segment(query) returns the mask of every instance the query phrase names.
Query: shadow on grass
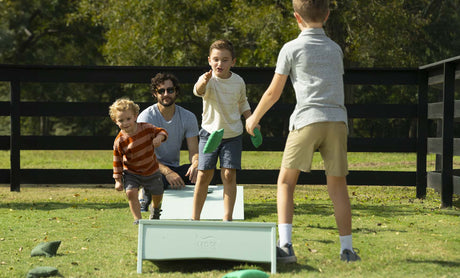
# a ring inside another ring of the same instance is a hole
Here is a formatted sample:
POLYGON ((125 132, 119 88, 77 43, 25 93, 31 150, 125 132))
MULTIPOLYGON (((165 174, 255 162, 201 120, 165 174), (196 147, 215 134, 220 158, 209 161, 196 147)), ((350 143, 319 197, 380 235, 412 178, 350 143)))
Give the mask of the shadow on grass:
MULTIPOLYGON (((171 273, 175 272, 186 273, 190 273, 208 271, 214 270, 231 272, 244 269, 256 269, 267 272, 271 272, 271 265, 268 263, 250 263, 238 261, 221 260, 213 259, 197 259, 193 260, 181 260, 159 261, 149 261, 157 266, 160 273, 171 273)), ((308 265, 300 264, 296 263, 287 265, 277 264, 277 273, 286 273, 288 272, 293 274, 305 271, 319 272, 319 270, 308 265)))
MULTIPOLYGON (((352 204, 352 212, 358 212, 368 215, 372 215, 377 217, 392 218, 401 215, 407 215, 413 213, 415 214, 420 212, 411 212, 410 208, 406 205, 385 205, 377 204, 379 205, 365 204, 352 204)), ((295 205, 295 215, 311 215, 328 216, 333 215, 334 211, 331 201, 329 204, 325 203, 317 204, 319 203, 309 203, 307 204, 303 203, 295 205)), ((277 212, 276 205, 276 201, 272 202, 251 204, 245 204, 245 219, 250 219, 276 214, 277 212)), ((445 211, 446 214, 450 214, 451 212, 445 211)), ((456 211, 451 213, 456 215, 456 211)))
POLYGON ((208 271, 215 270, 222 271, 226 271, 230 272, 242 269, 258 269, 263 271, 270 272, 270 264, 262 263, 255 263, 247 264, 246 262, 226 260, 210 259, 192 259, 188 260, 165 260, 149 261, 158 267, 158 271, 162 273, 171 273, 173 272, 190 273, 208 271))
POLYGON ((425 264, 436 264, 440 265, 444 267, 460 267, 460 262, 452 261, 433 260, 416 260, 408 259, 407 261, 408 263, 425 264))
POLYGON ((46 211, 51 210, 55 210, 72 208, 77 209, 81 208, 82 209, 90 209, 101 210, 126 208, 128 205, 128 201, 124 202, 104 203, 86 202, 82 203, 68 202, 42 202, 20 203, 4 203, 0 204, 0 209, 4 208, 8 209, 19 210, 42 210, 46 211))

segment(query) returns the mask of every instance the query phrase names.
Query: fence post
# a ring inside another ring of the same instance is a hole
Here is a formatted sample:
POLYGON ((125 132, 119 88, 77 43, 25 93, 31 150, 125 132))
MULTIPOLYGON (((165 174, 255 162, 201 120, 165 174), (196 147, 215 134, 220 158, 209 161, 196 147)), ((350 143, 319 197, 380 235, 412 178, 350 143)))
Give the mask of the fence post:
POLYGON ((20 191, 20 106, 19 108, 20 100, 20 81, 12 81, 10 84, 10 119, 11 123, 10 146, 10 191, 20 191))
POLYGON ((427 158, 427 150, 428 128, 428 75, 427 70, 419 70, 419 84, 418 97, 417 122, 418 120, 417 129, 417 149, 416 151, 417 155, 416 178, 416 198, 426 198, 427 178, 427 172, 426 168, 427 158))
POLYGON ((442 183, 441 194, 442 207, 451 207, 453 200, 453 160, 454 116, 455 92, 454 93, 455 85, 455 64, 452 62, 446 62, 444 65, 444 75, 443 98, 443 113, 442 136, 442 144, 443 146, 441 178, 442 183))

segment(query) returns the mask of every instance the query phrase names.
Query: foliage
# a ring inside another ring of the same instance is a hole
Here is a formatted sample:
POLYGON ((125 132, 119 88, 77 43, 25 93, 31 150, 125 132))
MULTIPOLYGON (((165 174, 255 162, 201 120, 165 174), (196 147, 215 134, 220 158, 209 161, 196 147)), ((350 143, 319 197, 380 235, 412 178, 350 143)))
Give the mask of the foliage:
MULTIPOLYGON (((279 49, 286 42, 296 37, 299 31, 292 14, 292 0, 261 1, 245 0, 207 0, 199 1, 177 0, 136 1, 130 0, 51 0, 1 0, 0 5, 0 63, 23 64, 73 65, 186 66, 207 66, 208 47, 212 41, 221 38, 231 39, 237 50, 237 66, 258 67, 271 67, 275 65, 279 49)), ((414 67, 459 55, 460 43, 460 0, 371 0, 331 1, 331 13, 325 27, 326 31, 343 49, 345 67, 414 67)), ((126 94, 137 100, 146 101, 146 87, 116 84, 100 86, 67 84, 53 86, 41 84, 30 84, 23 86, 22 97, 27 100, 54 101, 111 101, 126 94)), ((41 117, 23 119, 24 134, 103 134, 109 132, 111 123, 106 121, 100 126, 97 119, 62 119, 41 117)), ((417 92, 412 88, 390 88, 374 86, 356 86, 346 91, 346 99, 353 103, 415 103, 417 92)), ((374 121, 360 119, 354 121, 350 135, 375 136, 392 136, 388 131, 402 130, 399 136, 410 136, 408 130, 414 130, 413 120, 374 121)), ((251 102, 257 102, 268 84, 248 85, 248 94, 251 102)), ((288 87, 280 102, 294 102, 292 88, 288 87)), ((0 99, 7 99, 7 90, 1 85, 0 99)), ((192 96, 183 94, 182 98, 188 102, 192 96)), ((1 125, 7 125, 6 120, 0 119, 1 125)))

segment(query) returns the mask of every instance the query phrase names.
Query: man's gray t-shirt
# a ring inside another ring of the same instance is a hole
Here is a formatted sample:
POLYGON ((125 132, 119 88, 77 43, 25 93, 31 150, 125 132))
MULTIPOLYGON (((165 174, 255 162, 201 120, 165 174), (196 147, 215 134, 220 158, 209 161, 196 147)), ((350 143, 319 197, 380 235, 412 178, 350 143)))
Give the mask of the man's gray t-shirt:
POLYGON ((159 110, 157 104, 154 104, 141 112, 138 117, 137 122, 146 122, 165 129, 168 133, 168 139, 157 148, 155 148, 155 153, 159 162, 167 166, 178 167, 180 166, 180 151, 184 138, 188 138, 198 136, 198 125, 196 117, 193 113, 175 104, 175 113, 173 117, 170 121, 166 121, 159 110))
POLYGON ((347 125, 347 113, 344 103, 343 74, 343 53, 340 47, 326 35, 322 28, 310 28, 301 32, 297 38, 285 44, 280 51, 275 71, 276 73, 289 76, 295 90, 297 103, 295 109, 290 118, 289 130, 299 129, 307 125, 318 122, 335 121, 343 121, 347 125))

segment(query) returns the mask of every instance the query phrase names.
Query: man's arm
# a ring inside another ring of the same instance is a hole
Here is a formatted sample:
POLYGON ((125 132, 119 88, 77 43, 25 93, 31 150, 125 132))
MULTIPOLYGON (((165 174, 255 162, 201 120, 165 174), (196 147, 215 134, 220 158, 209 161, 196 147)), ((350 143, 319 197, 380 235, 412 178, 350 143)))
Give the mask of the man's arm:
POLYGON ((166 179, 171 186, 172 188, 176 189, 183 188, 185 185, 184 181, 182 179, 179 174, 178 174, 172 170, 167 166, 159 162, 159 169, 162 175, 164 175, 166 179))
POLYGON ((198 168, 198 136, 194 136, 192 137, 186 138, 187 146, 189 154, 189 160, 191 164, 186 174, 187 178, 188 176, 189 178, 192 183, 196 183, 197 175, 198 171, 197 166, 198 168))

